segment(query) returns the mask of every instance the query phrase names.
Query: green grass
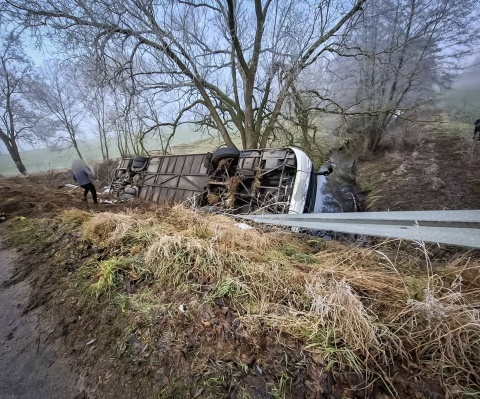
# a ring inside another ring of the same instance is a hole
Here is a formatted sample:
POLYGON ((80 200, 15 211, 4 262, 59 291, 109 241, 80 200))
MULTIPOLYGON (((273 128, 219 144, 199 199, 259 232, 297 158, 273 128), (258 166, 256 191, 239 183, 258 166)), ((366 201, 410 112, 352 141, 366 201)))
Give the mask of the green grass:
POLYGON ((60 222, 66 227, 71 228, 79 227, 93 216, 93 212, 87 212, 76 208, 72 208, 63 212, 59 217, 60 222))
POLYGON ((287 393, 293 382, 291 377, 287 374, 283 372, 279 379, 277 383, 271 384, 270 392, 273 398, 278 399, 285 399, 287 393))
POLYGON ((300 263, 304 263, 311 264, 316 262, 315 256, 305 253, 295 246, 287 245, 286 246, 282 248, 281 252, 288 257, 291 261, 295 261, 300 263))
POLYGON ((27 246, 34 249, 39 250, 47 248, 55 241, 52 231, 47 228, 48 221, 41 219, 33 219, 19 216, 5 223, 5 229, 8 233, 8 238, 9 244, 15 247, 22 246, 27 246))
POLYGON ((119 257, 115 257, 99 262, 97 266, 98 271, 97 274, 97 281, 91 285, 96 296, 103 294, 110 294, 115 287, 124 283, 126 277, 137 278, 144 273, 141 268, 142 260, 134 256, 129 258, 121 256, 119 257))
POLYGON ((219 281, 211 297, 213 299, 224 297, 228 298, 234 301, 238 301, 245 298, 249 299, 253 299, 253 294, 249 289, 247 285, 243 283, 237 278, 226 278, 219 281))

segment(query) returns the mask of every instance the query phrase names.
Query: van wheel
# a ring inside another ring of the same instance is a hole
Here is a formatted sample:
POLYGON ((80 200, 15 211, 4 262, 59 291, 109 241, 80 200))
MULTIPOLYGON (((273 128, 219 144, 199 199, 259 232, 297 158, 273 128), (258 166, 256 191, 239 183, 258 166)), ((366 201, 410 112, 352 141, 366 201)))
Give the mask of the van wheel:
POLYGON ((149 158, 145 157, 137 155, 138 156, 134 156, 133 159, 134 162, 138 162, 145 163, 148 159, 149 158))
POLYGON ((138 171, 144 168, 148 159, 148 158, 141 156, 135 156, 134 155, 133 160, 131 167, 135 170, 138 171))
POLYGON ((235 159, 239 159, 240 152, 238 149, 231 147, 223 147, 218 149, 213 153, 212 158, 212 165, 215 167, 222 160, 231 158, 235 159))
POLYGON ((132 167, 135 171, 139 171, 138 170, 143 168, 145 165, 146 164, 141 162, 135 161, 134 161, 131 166, 131 169, 132 167))

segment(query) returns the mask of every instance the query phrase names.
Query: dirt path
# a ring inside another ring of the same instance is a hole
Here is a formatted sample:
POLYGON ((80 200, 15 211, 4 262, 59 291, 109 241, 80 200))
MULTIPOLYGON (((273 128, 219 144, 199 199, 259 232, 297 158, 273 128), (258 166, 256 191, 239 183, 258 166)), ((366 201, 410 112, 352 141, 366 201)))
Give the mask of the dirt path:
POLYGON ((68 372, 68 368, 64 360, 59 358, 43 340, 45 338, 46 322, 42 320, 40 311, 34 311, 23 314, 24 309, 26 308, 30 289, 26 282, 21 282, 7 287, 5 283, 12 274, 15 256, 12 252, 1 250, 0 257, 0 399, 41 399, 60 398, 64 399, 85 397, 83 393, 77 378, 68 372))

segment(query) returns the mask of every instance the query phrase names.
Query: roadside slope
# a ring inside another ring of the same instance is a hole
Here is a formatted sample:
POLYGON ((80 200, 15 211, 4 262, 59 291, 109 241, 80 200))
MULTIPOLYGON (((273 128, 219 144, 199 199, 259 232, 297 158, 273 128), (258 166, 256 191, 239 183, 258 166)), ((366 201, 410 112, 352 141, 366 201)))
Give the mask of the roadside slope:
POLYGON ((363 190, 368 191, 367 206, 367 211, 433 210, 452 209, 480 209, 480 141, 469 138, 451 136, 443 134, 436 129, 414 144, 409 144, 399 150, 383 152, 360 159, 358 168, 357 180, 363 190))
POLYGON ((153 211, 135 210, 119 213, 94 213, 71 208, 52 219, 15 217, 6 224, 10 244, 24 249, 17 277, 31 281, 30 309, 42 305, 42 313, 54 321, 49 340, 63 346, 66 358, 73 359, 73 372, 85 376, 86 388, 104 398, 126 397, 159 398, 355 398, 359 397, 384 398, 386 394, 400 397, 441 398, 447 395, 463 395, 478 391, 480 324, 478 319, 480 284, 480 253, 393 242, 366 248, 325 241, 280 230, 238 229, 230 218, 217 215, 205 215, 179 207, 168 209, 157 207, 153 211))

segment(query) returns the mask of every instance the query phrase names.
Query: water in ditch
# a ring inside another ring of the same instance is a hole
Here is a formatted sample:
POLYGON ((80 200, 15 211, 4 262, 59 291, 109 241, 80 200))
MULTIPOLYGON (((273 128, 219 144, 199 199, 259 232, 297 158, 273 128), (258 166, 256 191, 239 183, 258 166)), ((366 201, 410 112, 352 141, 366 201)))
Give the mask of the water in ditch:
POLYGON ((357 159, 355 155, 344 149, 333 151, 331 158, 331 162, 335 165, 333 173, 327 176, 317 175, 317 189, 314 213, 333 213, 354 212, 363 211, 363 206, 364 198, 359 192, 355 179, 357 159))

